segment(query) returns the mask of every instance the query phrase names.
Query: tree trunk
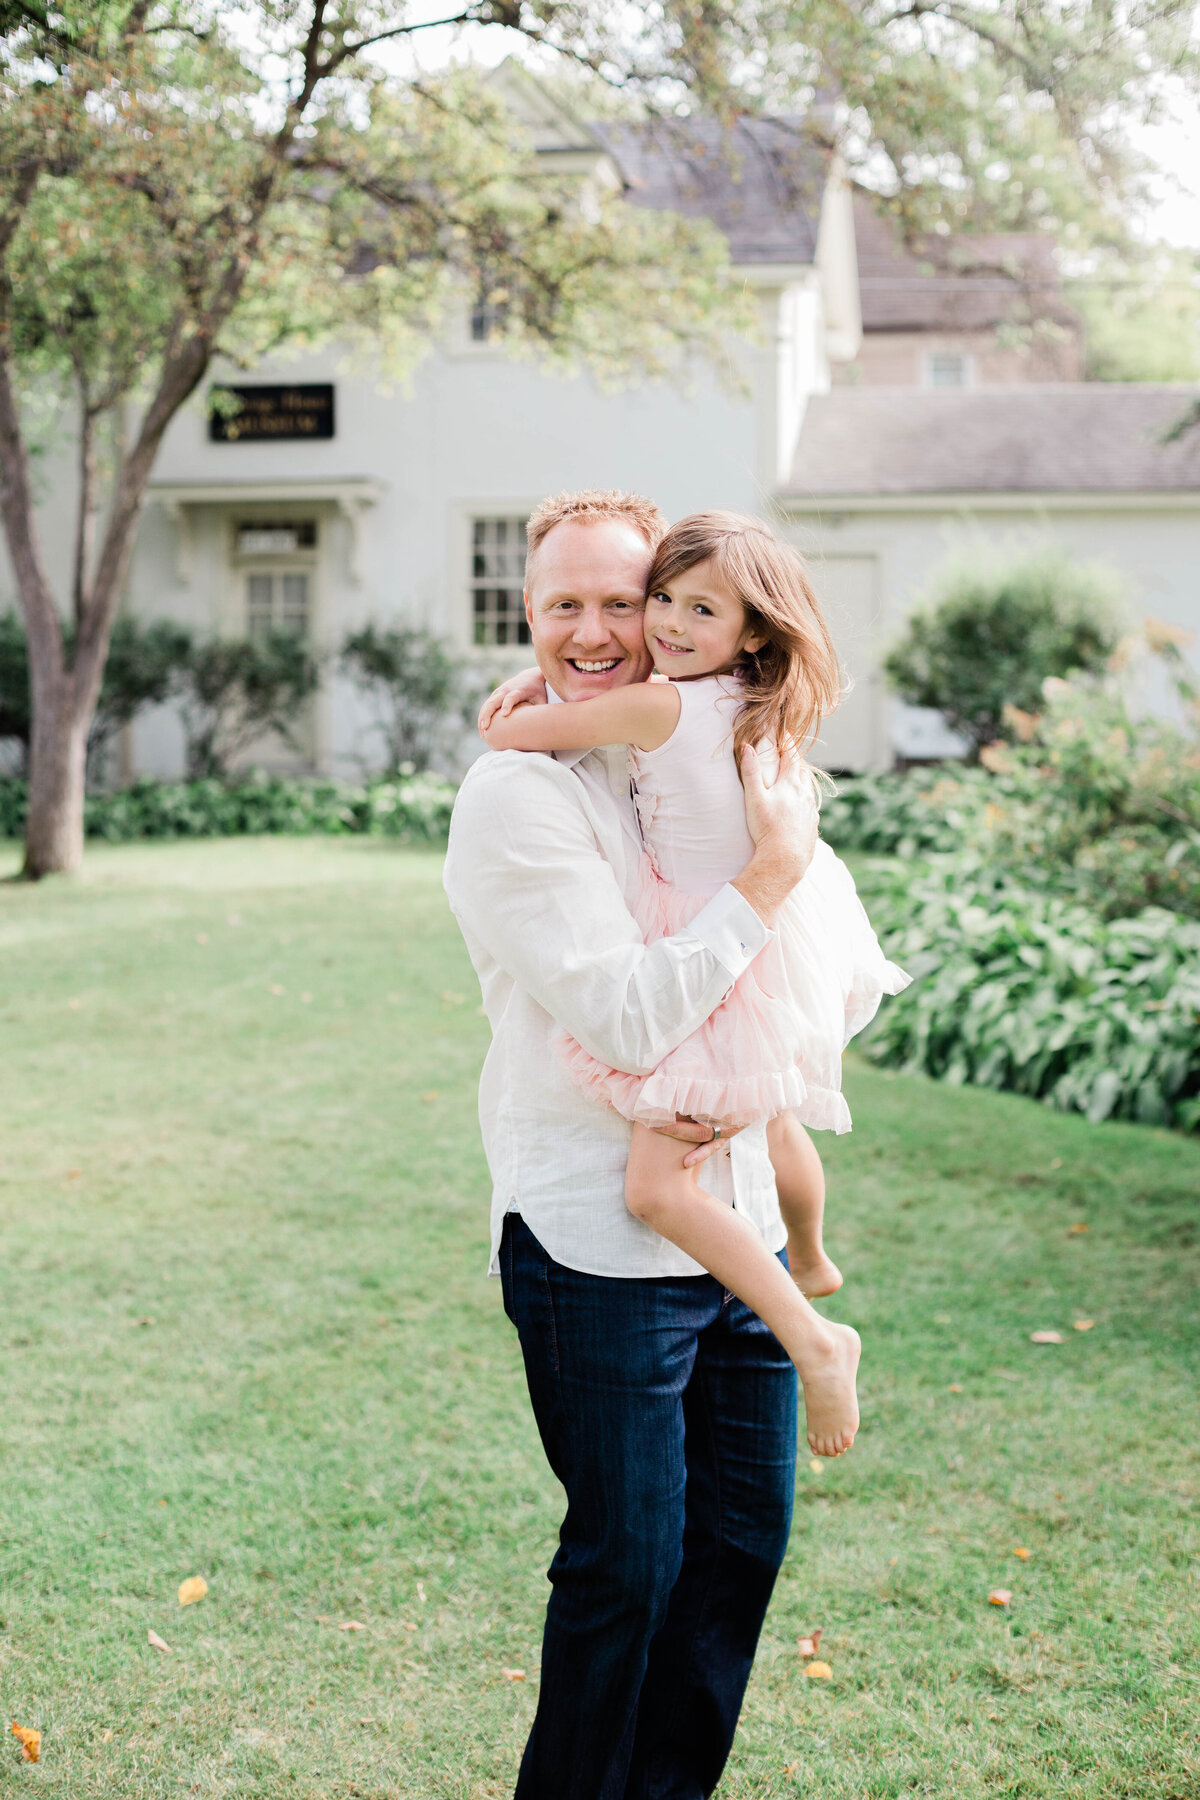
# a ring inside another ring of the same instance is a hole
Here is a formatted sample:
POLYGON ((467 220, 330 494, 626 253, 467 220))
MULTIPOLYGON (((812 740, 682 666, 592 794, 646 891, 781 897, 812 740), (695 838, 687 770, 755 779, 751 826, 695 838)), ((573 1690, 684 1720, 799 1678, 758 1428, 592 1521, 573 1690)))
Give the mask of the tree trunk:
POLYGON ((58 686, 58 692, 35 709, 30 755, 29 807, 26 833, 24 875, 31 880, 48 874, 76 872, 83 859, 83 819, 87 738, 87 722, 75 705, 70 676, 58 686))

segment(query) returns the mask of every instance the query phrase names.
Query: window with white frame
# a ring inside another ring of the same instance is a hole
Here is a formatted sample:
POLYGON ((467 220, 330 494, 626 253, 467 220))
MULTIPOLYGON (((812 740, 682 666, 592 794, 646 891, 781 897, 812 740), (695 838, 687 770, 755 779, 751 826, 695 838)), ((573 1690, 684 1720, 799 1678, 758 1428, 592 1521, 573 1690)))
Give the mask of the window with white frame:
POLYGON ((929 353, 927 360, 927 374, 928 386, 936 388, 958 388, 970 385, 970 360, 965 352, 938 351, 929 353))
POLYGON ((525 522, 523 517, 477 517, 471 521, 471 639, 476 646, 527 646, 531 640, 524 609, 523 592, 526 549, 525 522))
POLYGON ((247 636, 260 641, 273 631, 286 631, 304 637, 310 636, 313 622, 313 565, 318 536, 315 520, 276 521, 240 521, 236 528, 237 561, 241 564, 247 636))

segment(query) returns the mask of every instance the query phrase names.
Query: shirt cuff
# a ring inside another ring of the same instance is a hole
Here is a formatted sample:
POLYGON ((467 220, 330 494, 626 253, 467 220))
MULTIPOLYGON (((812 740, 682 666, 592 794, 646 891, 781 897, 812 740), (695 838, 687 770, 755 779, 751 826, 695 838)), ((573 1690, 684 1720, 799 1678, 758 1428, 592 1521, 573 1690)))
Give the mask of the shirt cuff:
POLYGON ((740 892, 727 883, 691 921, 687 929, 708 949, 736 980, 774 935, 740 892))

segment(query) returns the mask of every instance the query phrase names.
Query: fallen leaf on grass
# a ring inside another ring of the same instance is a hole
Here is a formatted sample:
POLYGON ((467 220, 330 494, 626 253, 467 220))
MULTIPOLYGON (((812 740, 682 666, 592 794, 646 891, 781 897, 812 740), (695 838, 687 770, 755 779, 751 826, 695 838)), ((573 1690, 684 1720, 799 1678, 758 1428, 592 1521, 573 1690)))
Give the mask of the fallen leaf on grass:
POLYGON ((803 1672, 806 1678, 831 1679, 833 1671, 829 1665, 822 1661, 814 1661, 806 1666, 803 1672))
POLYGON ((1012 1595, 1010 1590, 997 1587, 988 1594, 988 1602, 994 1606, 1006 1607, 1011 1603, 1012 1595))
POLYGON ((24 1727, 13 1721, 11 1728, 12 1733, 20 1742, 24 1759, 33 1762, 38 1762, 40 1755, 41 1733, 33 1728, 24 1727))
POLYGON ((799 1652, 802 1656, 815 1656, 823 1633, 823 1628, 817 1627, 808 1634, 800 1636, 797 1640, 797 1645, 799 1652))
POLYGON ((178 1591, 178 1602, 181 1607, 189 1605, 199 1601, 204 1598, 208 1591, 208 1585, 202 1577, 194 1576, 184 1580, 180 1585, 178 1591))
POLYGON ((269 988, 269 992, 276 997, 281 996, 286 992, 285 988, 279 984, 271 984, 269 988))
POLYGON ((787 1777, 797 1772, 799 1765, 797 1761, 784 1766, 782 1773, 787 1777))
POLYGON ((439 1090, 428 1090, 419 1096, 422 1103, 426 1104, 430 1104, 439 1097, 439 1090))
POLYGON ((1087 1233, 1089 1228, 1087 1222, 1079 1221, 1071 1224, 1068 1228, 1068 1235, 1081 1235, 1087 1233))
POLYGON ((1023 1561, 1029 1560, 1031 1553, 1028 1548, 1021 1546, 1013 1547, 1013 1554, 1023 1561))
POLYGON ((339 1625, 338 1629, 342 1631, 360 1631, 367 1628, 358 1621, 350 1620, 339 1625))
POLYGON ((171 1648, 151 1627, 148 1631, 148 1644, 160 1652, 165 1653, 173 1653, 171 1648))
POLYGON ((452 991, 442 991, 439 996, 443 1004, 447 1006, 456 1006, 464 1003, 466 996, 460 993, 452 991))
POLYGON ((501 1672, 502 1676, 511 1682, 524 1681, 526 1678, 526 1673, 524 1669, 517 1669, 502 1667, 501 1672))
POLYGON ((112 1741, 115 1734, 113 1728, 108 1728, 102 1734, 100 1740, 102 1744, 106 1744, 112 1741))
POLYGON ((407 1631, 415 1631, 419 1628, 417 1623, 412 1621, 402 1621, 402 1627, 407 1631))
POLYGON ((1082 1332, 1090 1331, 1094 1326, 1094 1321, 1090 1319, 1074 1320, 1074 1330, 1082 1332))
POLYGON ((196 943, 201 946, 205 946, 208 942, 208 938, 207 934, 203 932, 196 933, 196 943))
POLYGON ((66 1178, 69 1182, 80 1179, 82 1174, 82 1170, 78 1168, 72 1168, 67 1171, 66 1178))
POLYGON ((1060 1344, 1065 1341, 1062 1334, 1055 1330, 1038 1330, 1030 1334, 1030 1341, 1039 1344, 1060 1344))
POLYGON ((151 1327, 157 1322, 153 1316, 142 1316, 129 1321, 129 1324, 134 1327, 151 1327))
POLYGON ((823 1473, 824 1467, 824 1463, 820 1459, 814 1458, 810 1460, 809 1466, 812 1473, 817 1474, 823 1473))
POLYGON ((68 1009, 74 1011, 80 1010, 82 1003, 80 999, 76 998, 72 998, 67 1001, 68 1009))
POLYGON ((963 1389, 962 1384, 957 1383, 953 1383, 949 1385, 948 1391, 952 1393, 962 1393, 963 1389))
POLYGON ((426 1604, 426 1595, 423 1582, 418 1580, 416 1584, 416 1590, 419 1603, 422 1605, 426 1604))

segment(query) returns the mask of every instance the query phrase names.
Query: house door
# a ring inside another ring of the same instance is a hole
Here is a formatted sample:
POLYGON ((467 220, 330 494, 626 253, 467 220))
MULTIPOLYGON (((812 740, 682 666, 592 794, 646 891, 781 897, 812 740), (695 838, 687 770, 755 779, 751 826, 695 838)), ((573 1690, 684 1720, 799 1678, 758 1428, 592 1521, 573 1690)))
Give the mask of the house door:
POLYGON ((888 766, 884 693, 877 638, 880 610, 877 557, 872 555, 833 555, 812 559, 810 569, 816 592, 828 620, 844 671, 854 685, 835 713, 826 721, 814 752, 814 761, 831 771, 855 772, 888 766))

